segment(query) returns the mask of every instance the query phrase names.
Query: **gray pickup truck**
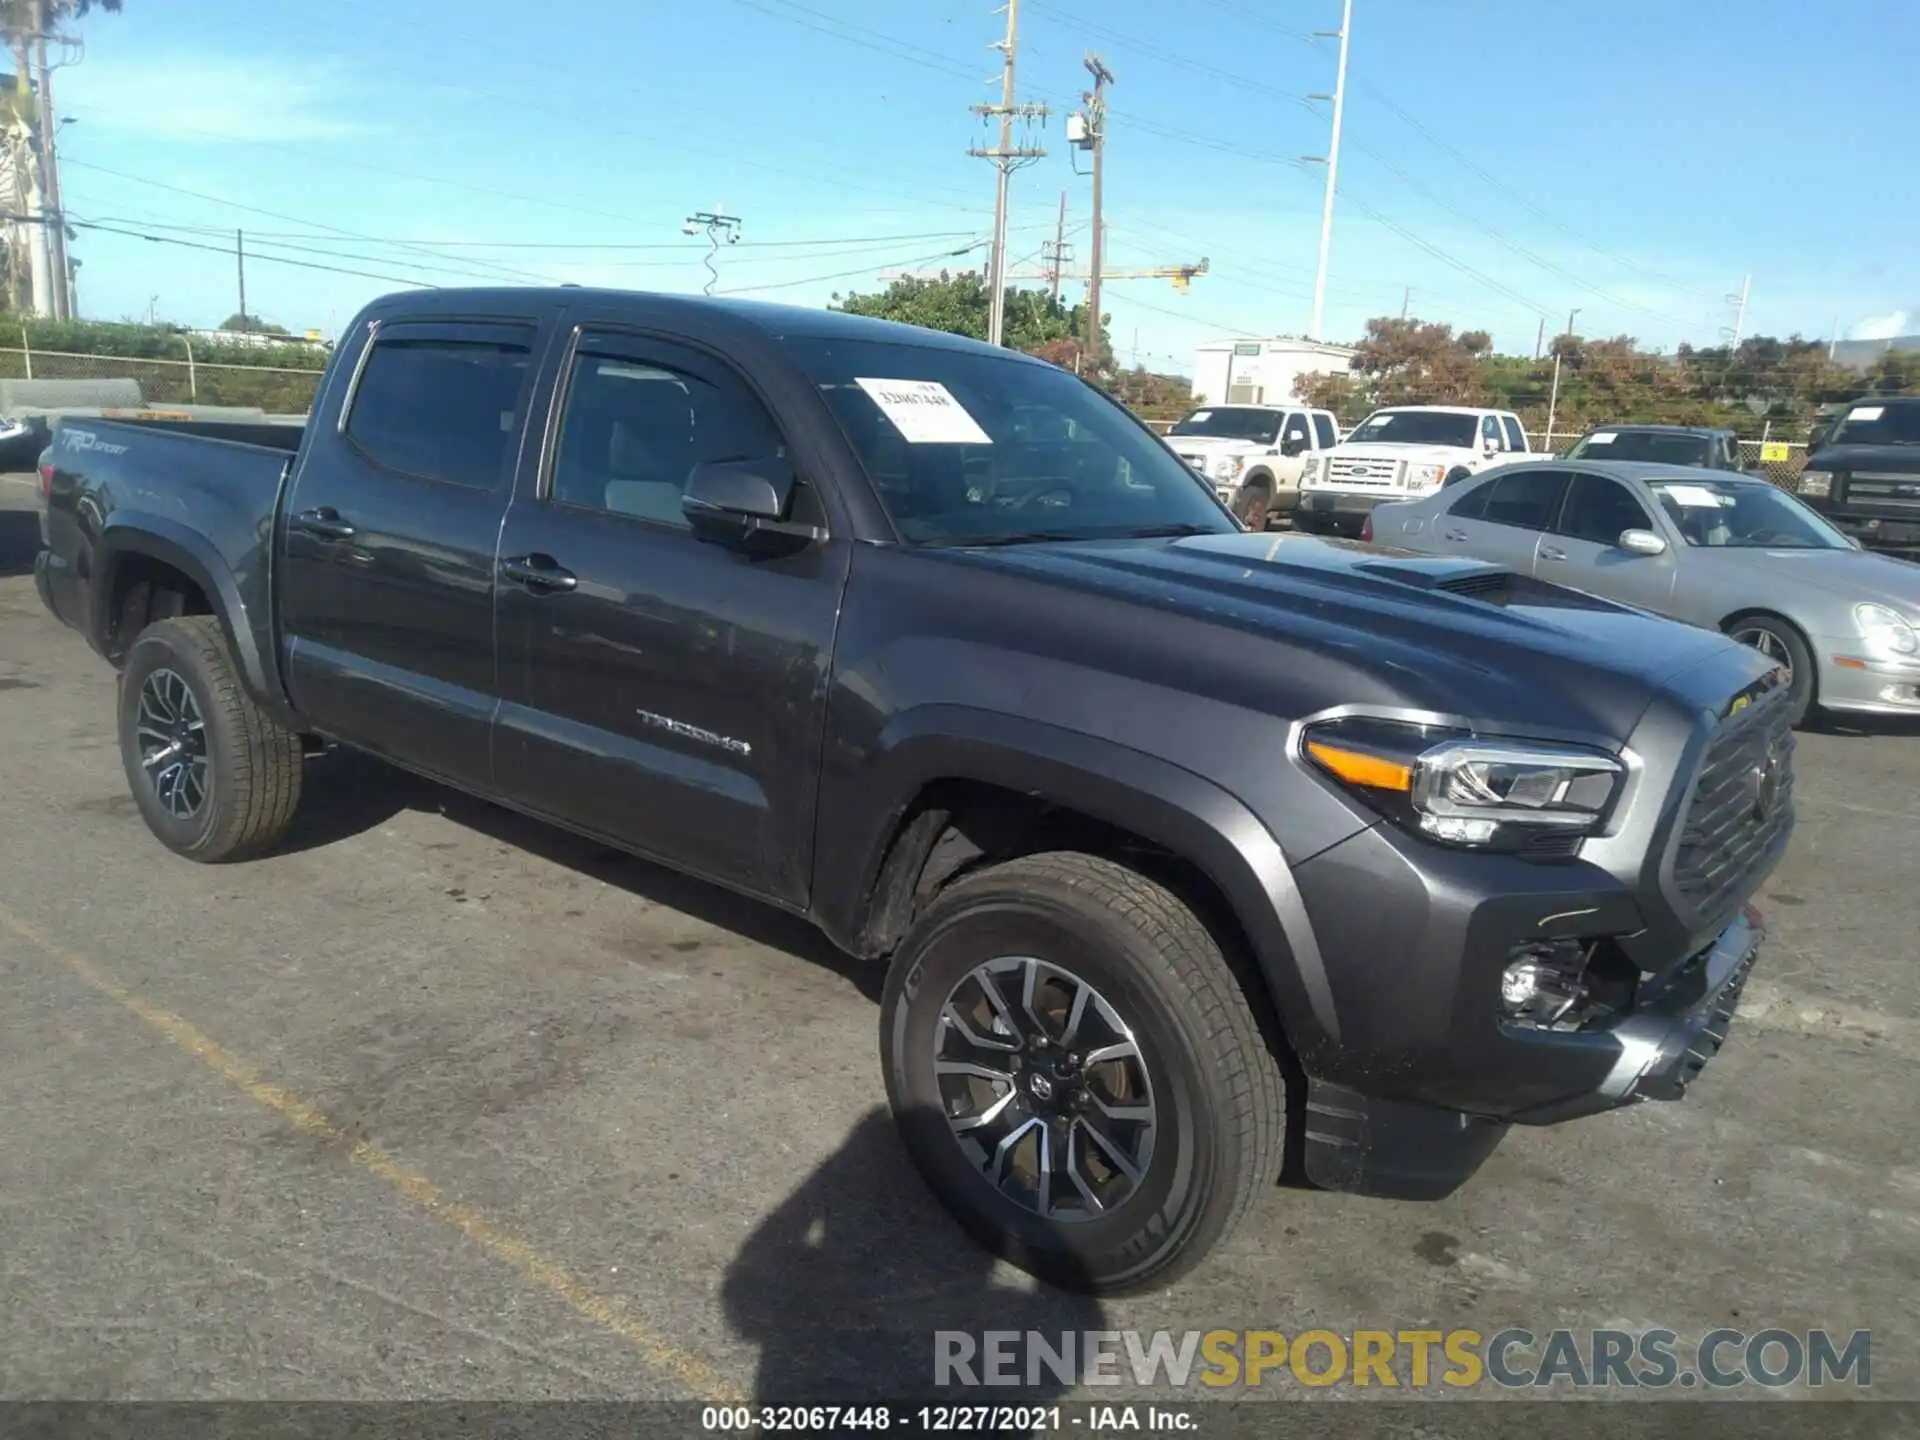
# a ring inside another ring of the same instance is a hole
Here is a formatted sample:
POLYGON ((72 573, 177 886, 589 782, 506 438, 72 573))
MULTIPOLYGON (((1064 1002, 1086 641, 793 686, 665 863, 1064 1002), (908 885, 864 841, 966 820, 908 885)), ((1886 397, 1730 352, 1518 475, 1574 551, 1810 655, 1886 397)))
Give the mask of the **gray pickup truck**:
POLYGON ((308 751, 341 743, 808 917, 845 950, 888 967, 877 1029, 884 1082, 908 1149, 954 1215, 994 1250, 1061 1284, 1111 1291, 1166 1283, 1205 1254, 1280 1176, 1290 1128, 1309 1179, 1331 1189, 1430 1199, 1461 1185, 1513 1124, 1548 1124, 1682 1092, 1722 1040, 1761 937, 1749 903, 1792 831, 1786 690, 1751 649, 1479 562, 1242 531, 1206 484, 1122 408, 1056 366, 956 338, 839 314, 709 300, 563 289, 416 293, 376 301, 344 334, 305 430, 61 421, 46 463, 41 596, 118 668, 123 766, 148 827, 174 853, 206 862, 261 854, 295 825, 308 751))

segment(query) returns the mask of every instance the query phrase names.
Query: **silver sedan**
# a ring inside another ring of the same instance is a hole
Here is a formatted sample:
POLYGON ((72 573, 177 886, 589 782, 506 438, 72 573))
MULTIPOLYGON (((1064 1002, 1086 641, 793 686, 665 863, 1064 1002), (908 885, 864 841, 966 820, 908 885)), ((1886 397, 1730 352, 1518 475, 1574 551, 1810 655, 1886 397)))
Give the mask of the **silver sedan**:
POLYGON ((1773 656, 1791 672, 1797 722, 1816 710, 1920 715, 1920 565, 1864 551, 1796 498, 1763 481, 1729 473, 1651 464, 1586 460, 1520 463, 1453 485, 1420 499, 1375 508, 1367 538, 1382 545, 1489 560, 1515 571, 1728 634, 1773 656))

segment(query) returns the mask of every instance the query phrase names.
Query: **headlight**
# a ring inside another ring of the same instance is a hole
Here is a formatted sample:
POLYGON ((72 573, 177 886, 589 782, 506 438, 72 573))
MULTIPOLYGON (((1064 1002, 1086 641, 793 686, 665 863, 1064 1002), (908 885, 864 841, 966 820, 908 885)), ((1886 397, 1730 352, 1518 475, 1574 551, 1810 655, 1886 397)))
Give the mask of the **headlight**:
POLYGON ((1910 622, 1892 609, 1878 604, 1864 603, 1855 606, 1854 615, 1856 623, 1869 648, 1899 655, 1912 655, 1920 650, 1920 640, 1910 622))
POLYGON ((1406 471, 1406 485, 1409 490, 1432 488, 1439 485, 1444 476, 1446 467, 1442 464, 1410 464, 1406 471))
POLYGON ((1244 467, 1245 462, 1243 457, 1235 456, 1223 456, 1216 459, 1214 463, 1214 475, 1224 478, 1232 478, 1238 475, 1244 467))
POLYGON ((1622 784, 1623 765, 1611 755, 1578 747, 1471 736, 1454 731, 1375 719, 1349 718, 1310 727, 1303 740, 1307 759, 1374 809, 1432 840, 1475 849, 1516 850, 1545 833, 1576 836, 1592 833, 1602 826, 1622 784))
POLYGON ((1320 457, 1310 457, 1304 463, 1302 475, 1302 484, 1316 481, 1320 474, 1322 462, 1320 457))
POLYGON ((1826 498, 1831 492, 1832 473, 1820 470, 1803 470, 1798 477, 1797 487, 1799 494, 1826 498))

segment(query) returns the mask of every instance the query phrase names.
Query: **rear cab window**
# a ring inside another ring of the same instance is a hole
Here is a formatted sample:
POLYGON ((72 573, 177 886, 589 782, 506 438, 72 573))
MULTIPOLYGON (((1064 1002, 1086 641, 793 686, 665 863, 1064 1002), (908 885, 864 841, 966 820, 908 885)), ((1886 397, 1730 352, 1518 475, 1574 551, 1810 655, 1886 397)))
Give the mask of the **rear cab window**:
POLYGON ((359 367, 342 434, 364 458, 383 468, 407 476, 482 489, 496 489, 510 474, 523 427, 535 329, 530 323, 412 323, 401 321, 379 326, 359 367))
POLYGON ((1504 435, 1507 449, 1512 452, 1527 453, 1528 443, 1523 429, 1517 417, 1510 414, 1502 414, 1499 419, 1504 435))
POLYGON ((1338 429, 1334 417, 1327 411, 1314 411, 1311 418, 1314 432, 1316 449, 1332 449, 1338 442, 1338 429))

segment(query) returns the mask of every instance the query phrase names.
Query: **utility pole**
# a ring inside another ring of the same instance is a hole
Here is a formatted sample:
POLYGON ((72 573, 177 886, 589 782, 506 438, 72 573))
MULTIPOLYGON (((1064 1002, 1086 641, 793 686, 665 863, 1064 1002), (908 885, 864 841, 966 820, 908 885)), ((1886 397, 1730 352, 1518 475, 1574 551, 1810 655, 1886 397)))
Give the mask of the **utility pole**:
POLYGON ((1048 263, 1051 302, 1057 306, 1060 292, 1061 273, 1064 261, 1065 223, 1067 204, 1067 194, 1062 190, 1056 228, 1056 233, 1048 263))
POLYGON ((1735 302, 1735 317, 1731 332, 1730 351, 1737 351, 1744 329, 1744 321, 1750 293, 1751 275, 1743 277, 1743 283, 1737 296, 1730 295, 1726 298, 1735 302))
POLYGON ((1544 336, 1545 316, 1540 316, 1534 359, 1539 360, 1544 350, 1544 336))
POLYGON ((1341 27, 1337 32, 1314 32, 1320 36, 1339 35, 1339 47, 1335 88, 1330 98, 1332 102, 1331 139, 1325 162, 1327 168, 1318 256, 1308 337, 1315 340, 1323 339, 1324 300, 1328 269, 1337 180, 1337 171, 1343 118, 1344 92, 1352 14, 1352 0, 1343 0, 1343 15, 1341 27))
POLYGON ((1014 122, 1046 117, 1045 105, 1019 104, 1014 100, 1019 0, 1006 0, 1007 27, 1004 39, 993 47, 1001 50, 1003 57, 1001 101, 996 105, 973 105, 971 111, 987 119, 998 117, 1000 124, 998 144, 990 148, 972 147, 968 152, 971 156, 993 160, 996 170, 996 195, 993 239, 989 270, 990 304, 988 343, 999 346, 1003 342, 1007 261, 1006 247, 1010 174, 1023 162, 1031 163, 1045 155, 1043 148, 1014 145, 1014 122))
POLYGON ((33 11, 35 33, 32 51, 42 154, 42 216, 51 274, 46 306, 55 319, 69 319, 68 272, 65 249, 65 220, 60 198, 55 139, 56 128, 46 42, 49 18, 47 0, 35 0, 33 11))
MULTIPOLYGON (((1551 454, 1554 417, 1557 409, 1557 397, 1560 381, 1562 357, 1560 347, 1556 344, 1549 407, 1543 444, 1551 454)), ((1579 311, 1577 308, 1570 310, 1565 334, 1568 338, 1572 338, 1574 321, 1579 311)))
POLYGON ((243 232, 236 228, 236 256, 240 326, 242 334, 248 330, 247 306, 245 286, 244 257, 244 241, 243 232))
POLYGON ((683 233, 695 235, 704 230, 709 239, 709 251, 702 261, 710 276, 703 288, 703 294, 712 295, 718 279, 718 273, 714 258, 723 242, 730 245, 738 242, 742 220, 721 211, 709 212, 697 212, 683 221, 683 233))
POLYGON ((1410 285, 1403 285, 1403 302, 1400 314, 1400 318, 1403 322, 1407 319, 1410 303, 1410 285))
POLYGON ((1089 53, 1084 62, 1094 81, 1094 88, 1086 97, 1092 156, 1091 240, 1088 294, 1088 334, 1086 354, 1096 370, 1100 362, 1102 329, 1101 292, 1104 256, 1103 169, 1106 122, 1105 87, 1115 79, 1098 55, 1089 53))

